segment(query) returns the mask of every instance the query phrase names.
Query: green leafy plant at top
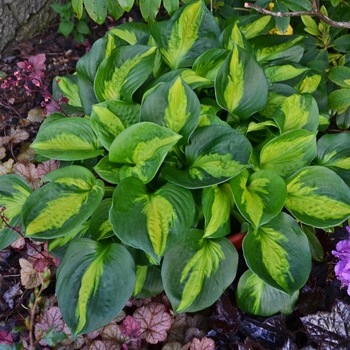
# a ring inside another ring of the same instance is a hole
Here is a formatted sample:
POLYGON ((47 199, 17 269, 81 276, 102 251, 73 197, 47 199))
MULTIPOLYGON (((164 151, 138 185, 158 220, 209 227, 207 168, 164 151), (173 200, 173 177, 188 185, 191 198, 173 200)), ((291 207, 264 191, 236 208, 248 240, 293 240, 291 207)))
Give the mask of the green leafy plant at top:
POLYGON ((86 36, 90 34, 90 30, 88 26, 88 23, 90 19, 86 13, 87 12, 83 10, 79 18, 75 18, 74 13, 71 2, 67 2, 67 3, 63 5, 59 4, 52 4, 51 6, 55 12, 60 15, 60 24, 58 28, 58 33, 62 34, 66 37, 71 34, 73 34, 75 40, 79 43, 83 43, 86 36))
MULTIPOLYGON (((145 297, 155 295, 164 290, 175 312, 193 312, 211 306, 236 277, 238 253, 226 236, 240 230, 240 225, 248 228, 243 244, 243 253, 248 269, 238 280, 237 303, 244 311, 265 316, 279 312, 290 313, 310 272, 312 259, 322 259, 323 253, 314 231, 315 227, 327 229, 341 224, 350 217, 348 133, 326 134, 329 118, 320 113, 319 101, 326 76, 313 80, 314 70, 303 64, 305 37, 297 34, 289 36, 267 35, 276 25, 274 18, 255 14, 228 18, 221 28, 202 1, 196 0, 182 7, 168 20, 149 26, 139 23, 126 23, 110 31, 94 44, 90 52, 79 60, 76 74, 59 78, 55 92, 57 100, 64 94, 69 100, 64 114, 57 112, 47 117, 31 147, 38 153, 38 161, 61 160, 61 167, 45 175, 40 188, 32 191, 23 179, 11 174, 0 177, 0 205, 5 207, 10 226, 22 226, 27 238, 48 242, 51 253, 62 259, 57 275, 56 291, 61 312, 74 336, 94 330, 106 324, 116 316, 130 297, 145 297)), ((15 232, 2 230, 1 249, 16 238, 15 232)))

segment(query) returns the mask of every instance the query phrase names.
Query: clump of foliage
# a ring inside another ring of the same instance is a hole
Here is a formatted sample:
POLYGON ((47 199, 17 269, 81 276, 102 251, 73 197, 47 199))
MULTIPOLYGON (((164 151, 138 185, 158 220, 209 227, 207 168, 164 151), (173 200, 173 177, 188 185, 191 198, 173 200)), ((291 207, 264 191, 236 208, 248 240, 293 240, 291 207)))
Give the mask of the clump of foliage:
POLYGON ((58 28, 58 33, 62 34, 66 37, 72 33, 74 38, 78 43, 83 43, 86 36, 90 34, 90 30, 88 26, 88 23, 90 19, 86 12, 87 11, 82 11, 78 19, 75 16, 74 10, 70 1, 63 5, 59 4, 52 4, 51 6, 56 13, 60 15, 60 24, 58 28))
MULTIPOLYGON (((95 43, 89 52, 78 62, 76 75, 58 78, 55 88, 56 101, 63 95, 70 100, 62 107, 66 113, 53 113, 43 123, 31 147, 38 153, 38 161, 59 160, 61 167, 45 175, 42 180, 42 187, 33 191, 19 175, 5 175, 0 178, 0 205, 5 206, 10 225, 23 227, 26 237, 48 242, 51 253, 62 259, 57 274, 56 291, 61 312, 74 337, 106 325, 119 313, 130 297, 147 297, 165 291, 175 312, 193 312, 211 306, 236 277, 238 253, 226 236, 235 231, 247 231, 243 244, 243 253, 248 269, 238 280, 237 303, 242 310, 258 315, 292 312, 300 290, 308 279, 312 259, 322 259, 322 249, 315 235, 315 228, 329 229, 344 222, 350 215, 349 133, 326 134, 331 118, 348 112, 343 99, 334 96, 347 89, 336 69, 349 70, 345 46, 331 47, 338 52, 337 66, 329 70, 329 56, 314 55, 318 43, 301 28, 299 33, 287 37, 269 33, 277 26, 274 17, 255 14, 230 17, 220 26, 201 0, 196 0, 182 7, 168 20, 148 26, 141 23, 126 23, 110 31, 95 43)), ((9 230, 3 232, 0 249, 18 236, 9 230)), ((344 30, 330 31, 330 40, 341 40, 344 30)))

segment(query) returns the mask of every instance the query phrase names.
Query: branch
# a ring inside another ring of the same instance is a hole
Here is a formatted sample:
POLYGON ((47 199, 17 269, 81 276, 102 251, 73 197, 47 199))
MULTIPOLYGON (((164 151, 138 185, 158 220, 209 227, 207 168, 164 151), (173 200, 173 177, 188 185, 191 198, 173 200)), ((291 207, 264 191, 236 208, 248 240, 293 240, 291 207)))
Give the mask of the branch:
POLYGON ((340 22, 334 21, 320 12, 315 0, 312 0, 312 5, 313 9, 310 11, 306 11, 284 12, 276 12, 270 11, 259 6, 258 5, 246 2, 243 6, 248 9, 253 9, 262 14, 269 15, 275 17, 290 17, 305 16, 305 15, 318 17, 319 19, 333 27, 338 28, 350 28, 350 22, 340 22))

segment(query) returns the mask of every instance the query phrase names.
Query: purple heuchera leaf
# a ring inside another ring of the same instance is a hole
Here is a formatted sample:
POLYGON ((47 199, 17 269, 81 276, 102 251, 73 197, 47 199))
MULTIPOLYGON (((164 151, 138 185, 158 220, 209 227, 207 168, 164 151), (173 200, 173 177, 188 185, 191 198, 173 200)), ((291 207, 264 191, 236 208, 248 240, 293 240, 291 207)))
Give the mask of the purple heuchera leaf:
POLYGON ((131 316, 127 316, 119 327, 123 333, 123 334, 128 336, 131 338, 135 338, 139 336, 141 331, 141 323, 137 321, 131 316))
MULTIPOLYGON (((350 296, 350 237, 346 240, 339 241, 336 246, 336 251, 333 250, 332 253, 335 257, 339 259, 334 268, 335 274, 337 278, 341 283, 343 287, 347 286, 347 292, 350 296)), ((350 227, 346 225, 346 229, 350 236, 350 227)))

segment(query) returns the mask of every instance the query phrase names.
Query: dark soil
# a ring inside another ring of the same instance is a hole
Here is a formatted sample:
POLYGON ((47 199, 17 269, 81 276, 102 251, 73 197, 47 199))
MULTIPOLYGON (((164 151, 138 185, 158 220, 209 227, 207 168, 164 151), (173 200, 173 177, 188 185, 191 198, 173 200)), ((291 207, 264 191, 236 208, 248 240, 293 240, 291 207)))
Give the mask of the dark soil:
MULTIPOLYGON (((216 342, 216 349, 350 349, 349 341, 350 337, 350 315, 349 306, 345 306, 345 311, 332 314, 316 314, 320 311, 330 312, 337 301, 350 305, 350 299, 345 290, 340 288, 340 283, 334 276, 334 258, 331 253, 339 239, 345 239, 348 235, 344 229, 337 228, 333 234, 319 231, 317 235, 323 247, 325 254, 323 262, 314 262, 310 278, 302 290, 294 312, 289 316, 278 315, 268 318, 254 316, 246 314, 238 309, 235 302, 235 283, 228 289, 218 302, 204 313, 210 322, 211 330, 206 334, 216 342), (305 327, 300 318, 314 314, 318 325, 305 327), (339 323, 346 331, 340 329, 339 323)), ((42 53, 46 55, 45 81, 50 85, 55 76, 74 73, 76 62, 86 53, 86 45, 79 44, 70 37, 66 38, 56 32, 58 25, 54 25, 43 34, 17 45, 13 50, 13 54, 0 61, 0 70, 10 75, 17 69, 17 62, 28 59, 28 57, 42 53)), ((21 286, 19 260, 24 254, 21 249, 8 248, 0 252, 0 331, 9 332, 15 326, 21 325, 27 314, 26 308, 31 290, 26 290, 21 286)), ((15 98, 12 111, 0 105, 0 136, 7 135, 11 127, 18 126, 27 130, 33 140, 39 127, 39 123, 26 123, 26 119, 29 110, 39 107, 42 100, 40 93, 27 96, 23 87, 10 92, 15 98)), ((94 41, 103 36, 108 29, 119 24, 108 18, 104 26, 90 24, 91 34, 86 41, 91 45, 94 41)), ((21 145, 17 144, 12 151, 15 157, 19 152, 21 145)), ((139 16, 136 12, 128 15, 137 21, 139 16)), ((54 295, 54 285, 45 293, 54 295)), ((238 273, 243 273, 245 267, 243 263, 238 273)), ((158 349, 162 348, 158 344, 149 348, 158 349)), ((130 20, 124 17, 123 21, 130 20)))

